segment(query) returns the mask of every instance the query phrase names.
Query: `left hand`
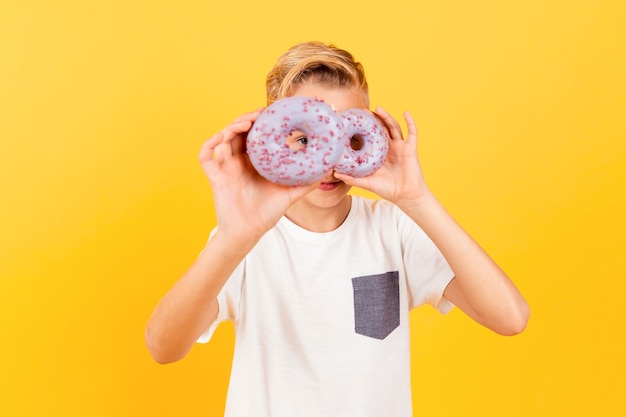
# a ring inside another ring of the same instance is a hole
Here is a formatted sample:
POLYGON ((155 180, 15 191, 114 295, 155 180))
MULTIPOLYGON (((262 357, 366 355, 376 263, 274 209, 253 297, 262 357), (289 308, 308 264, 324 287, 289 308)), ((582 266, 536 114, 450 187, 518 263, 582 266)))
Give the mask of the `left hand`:
POLYGON ((354 186, 373 192, 379 196, 400 206, 404 204, 417 204, 431 194, 425 182, 419 162, 417 152, 417 138, 418 134, 416 125, 409 112, 404 112, 404 119, 407 125, 407 139, 404 139, 400 124, 382 107, 377 107, 376 113, 385 126, 389 134, 389 148, 386 160, 382 167, 369 176, 358 178, 343 174, 335 173, 335 177, 349 185, 354 186))

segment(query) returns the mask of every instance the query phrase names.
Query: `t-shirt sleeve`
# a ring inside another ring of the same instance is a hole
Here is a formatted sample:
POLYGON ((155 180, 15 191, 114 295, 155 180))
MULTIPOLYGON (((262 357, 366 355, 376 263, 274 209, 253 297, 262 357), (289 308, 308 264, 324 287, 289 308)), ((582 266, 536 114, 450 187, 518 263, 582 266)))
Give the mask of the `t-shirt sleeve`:
POLYGON ((197 340, 197 343, 206 343, 210 341, 217 327, 220 323, 228 320, 233 321, 237 320, 244 276, 244 261, 242 261, 233 272, 217 296, 218 308, 218 314, 215 320, 200 336, 197 340))
POLYGON ((404 263, 406 270, 409 300, 409 308, 413 309, 425 304, 430 304, 442 313, 448 313, 454 306, 443 294, 450 281, 454 278, 454 274, 440 251, 422 229, 402 212, 399 221, 399 228, 402 238, 404 263))

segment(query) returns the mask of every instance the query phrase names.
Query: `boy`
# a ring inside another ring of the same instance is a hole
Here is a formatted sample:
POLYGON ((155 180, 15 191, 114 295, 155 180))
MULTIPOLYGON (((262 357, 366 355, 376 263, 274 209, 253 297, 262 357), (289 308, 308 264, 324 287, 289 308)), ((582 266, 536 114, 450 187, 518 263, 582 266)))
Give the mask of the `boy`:
MULTIPOLYGON (((417 158, 417 129, 409 112, 404 115, 408 133, 405 141, 399 123, 381 107, 375 110, 389 132, 389 150, 385 164, 369 177, 354 178, 331 171, 315 184, 287 188, 268 182, 253 169, 244 150, 245 136, 263 109, 240 116, 204 144, 199 159, 213 189, 218 224, 199 257, 156 307, 146 329, 147 346, 157 362, 166 363, 182 359, 196 341, 207 342, 219 321, 233 320, 236 327, 236 344, 226 409, 226 416, 317 416, 411 416, 409 311, 428 302, 444 313, 455 305, 473 319, 500 334, 513 335, 525 329, 529 311, 525 301, 508 277, 449 215, 426 186, 417 158), (352 185, 378 194, 380 201, 347 195, 352 185)), ((369 107, 368 88, 362 66, 346 51, 317 41, 294 46, 283 55, 267 77, 268 104, 287 96, 318 97, 339 110, 369 107)))

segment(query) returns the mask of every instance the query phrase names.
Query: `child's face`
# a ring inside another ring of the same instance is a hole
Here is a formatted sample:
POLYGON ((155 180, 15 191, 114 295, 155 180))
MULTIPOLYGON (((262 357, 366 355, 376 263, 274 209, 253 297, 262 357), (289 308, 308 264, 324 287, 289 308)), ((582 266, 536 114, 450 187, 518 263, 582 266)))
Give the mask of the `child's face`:
MULTIPOLYGON (((293 92, 292 96, 299 96, 314 97, 322 100, 334 108, 337 112, 342 112, 348 109, 366 109, 368 105, 368 97, 366 93, 359 89, 334 88, 325 86, 314 82, 308 82, 297 87, 293 92)), ((334 177, 331 171, 322 181, 320 185, 317 189, 305 196, 304 200, 310 204, 321 207, 331 207, 340 203, 347 194, 351 187, 340 181, 334 177)))

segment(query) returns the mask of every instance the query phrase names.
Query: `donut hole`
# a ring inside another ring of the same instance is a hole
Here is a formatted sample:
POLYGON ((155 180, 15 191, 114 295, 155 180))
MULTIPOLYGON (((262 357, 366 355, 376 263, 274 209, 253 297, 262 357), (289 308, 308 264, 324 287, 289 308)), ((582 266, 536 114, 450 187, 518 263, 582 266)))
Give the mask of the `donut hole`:
POLYGON ((306 148, 308 143, 308 139, 307 135, 303 132, 298 130, 294 130, 285 139, 286 145, 291 149, 295 151, 300 150, 306 148))
POLYGON ((352 150, 358 151, 362 149, 364 145, 364 140, 362 136, 358 134, 354 135, 350 138, 350 146, 352 150))

